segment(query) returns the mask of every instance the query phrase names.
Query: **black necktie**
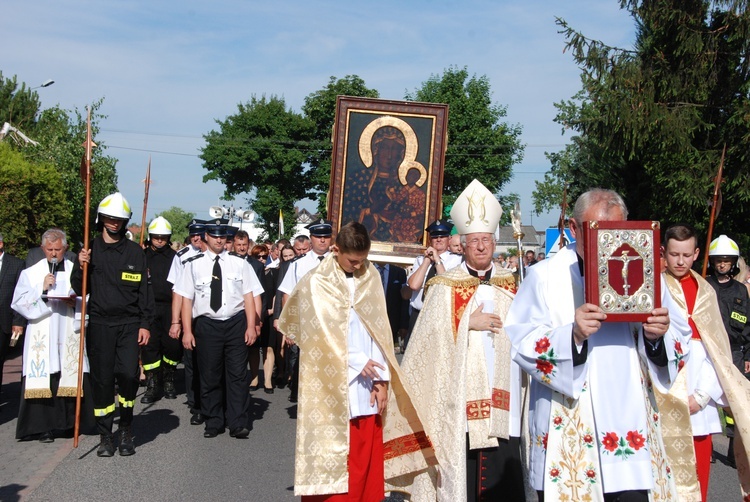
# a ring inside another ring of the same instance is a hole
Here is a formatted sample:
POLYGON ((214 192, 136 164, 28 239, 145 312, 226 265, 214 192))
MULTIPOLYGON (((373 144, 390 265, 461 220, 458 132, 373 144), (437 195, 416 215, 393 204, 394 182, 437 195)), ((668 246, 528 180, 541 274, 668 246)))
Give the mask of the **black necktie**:
POLYGON ((424 301, 425 291, 426 288, 424 286, 426 286, 430 279, 437 275, 436 264, 433 262, 430 267, 426 275, 424 283, 423 288, 422 299, 422 301, 424 301))
POLYGON ((322 262, 325 256, 324 255, 322 256, 318 256, 318 260, 321 262, 322 262))
POLYGON ((219 256, 216 256, 212 274, 210 306, 213 311, 216 312, 221 308, 222 302, 222 274, 219 262, 219 256))

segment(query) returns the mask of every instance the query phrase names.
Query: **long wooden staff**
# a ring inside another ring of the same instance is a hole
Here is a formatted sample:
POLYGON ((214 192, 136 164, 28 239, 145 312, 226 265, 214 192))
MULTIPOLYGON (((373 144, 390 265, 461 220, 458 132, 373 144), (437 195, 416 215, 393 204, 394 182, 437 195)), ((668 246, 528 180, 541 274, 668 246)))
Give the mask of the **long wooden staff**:
POLYGON ((707 240, 704 253, 704 258, 702 272, 702 277, 706 278, 709 259, 709 247, 712 240, 712 236, 715 219, 718 215, 717 207, 720 193, 720 189, 722 181, 723 166, 725 158, 726 148, 726 144, 724 144, 720 163, 715 181, 709 225, 707 235, 707 240))
POLYGON ((151 156, 149 156, 149 160, 147 170, 146 177, 144 181, 145 187, 144 199, 143 206, 141 227, 139 244, 143 248, 144 238, 147 229, 146 226, 146 219, 148 200, 150 183, 151 183, 150 177, 151 163, 151 156))
MULTIPOLYGON (((80 424, 81 400, 82 392, 86 322, 88 262, 84 262, 82 266, 83 279, 82 284, 81 324, 79 350, 78 375, 76 398, 76 406, 73 445, 77 449, 80 424)), ((91 178, 91 166, 92 148, 96 146, 92 140, 91 125, 91 110, 89 106, 87 117, 87 127, 86 140, 84 144, 85 148, 85 152, 82 160, 81 171, 82 180, 85 186, 85 205, 84 228, 84 238, 83 249, 89 249, 91 178)), ((91 395, 87 398, 91 399, 91 395)))
POLYGON ((558 228, 560 235, 559 245, 559 249, 562 249, 568 244, 567 239, 565 232, 565 216, 567 209, 567 183, 564 187, 561 206, 561 211, 558 223, 558 228))

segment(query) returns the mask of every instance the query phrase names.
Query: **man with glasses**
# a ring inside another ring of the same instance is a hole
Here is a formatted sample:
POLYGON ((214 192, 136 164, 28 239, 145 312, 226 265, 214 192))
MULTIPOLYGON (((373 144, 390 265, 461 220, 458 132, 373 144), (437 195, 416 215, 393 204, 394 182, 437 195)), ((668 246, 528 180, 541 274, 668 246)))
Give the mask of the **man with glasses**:
MULTIPOLYGON (((423 470, 417 461, 412 474, 390 480, 394 486, 403 486, 413 500, 493 500, 525 501, 520 446, 521 414, 521 374, 519 366, 511 361, 511 342, 502 327, 512 301, 515 284, 511 272, 494 266, 495 234, 502 212, 500 204, 490 191, 475 179, 459 196, 453 206, 451 216, 461 236, 465 262, 428 281, 422 311, 414 328, 409 346, 401 363, 401 371, 413 392, 413 402, 434 450, 438 465, 423 470)), ((403 430, 386 415, 386 444, 398 444, 413 431, 403 430)), ((392 465, 408 463, 410 449, 394 452, 392 465)), ((429 443, 423 442, 421 455, 429 455, 429 443)), ((386 473, 391 472, 387 460, 386 473)))

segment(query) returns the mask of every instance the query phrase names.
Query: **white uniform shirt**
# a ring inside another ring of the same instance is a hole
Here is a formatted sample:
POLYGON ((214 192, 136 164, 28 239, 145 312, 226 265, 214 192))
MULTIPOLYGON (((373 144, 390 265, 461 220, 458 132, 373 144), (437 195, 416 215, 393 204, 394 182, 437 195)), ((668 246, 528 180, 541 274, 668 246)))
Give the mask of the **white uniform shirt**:
MULTIPOLYGON (((377 381, 390 381, 390 372, 385 356, 377 344, 367 331, 352 306, 350 310, 348 337, 348 345, 349 413, 350 419, 356 417, 374 415, 378 413, 377 403, 370 405, 371 393, 373 386, 373 380, 359 375, 370 359, 384 366, 386 370, 376 369, 380 377, 377 381)), ((350 305, 354 304, 354 278, 347 278, 347 284, 350 290, 350 305)))
POLYGON ((167 279, 173 286, 173 287, 178 284, 185 267, 185 262, 190 258, 200 253, 200 249, 190 245, 185 248, 187 251, 180 250, 175 254, 167 279))
MULTIPOLYGON (((455 254, 447 250, 445 252, 441 253, 440 258, 446 271, 458 266, 462 263, 462 259, 461 255, 455 254)), ((423 305, 423 292, 425 283, 429 272, 429 267, 428 271, 425 275, 425 280, 423 280, 422 287, 417 291, 412 291, 412 295, 410 301, 410 305, 412 309, 421 310, 423 305)), ((410 277, 416 272, 425 259, 424 255, 416 257, 409 276, 410 277)))
POLYGON ((222 306, 216 313, 210 306, 211 290, 214 262, 217 255, 207 250, 203 255, 188 262, 178 284, 174 287, 174 292, 186 298, 193 300, 193 319, 203 315, 216 320, 225 320, 229 319, 244 309, 244 295, 252 293, 255 298, 263 293, 263 289, 255 273, 248 262, 242 258, 231 255, 225 251, 218 255, 222 273, 222 306))
POLYGON ((290 264, 278 290, 286 294, 291 294, 294 288, 304 275, 318 266, 322 259, 330 253, 319 255, 315 254, 312 250, 290 264))

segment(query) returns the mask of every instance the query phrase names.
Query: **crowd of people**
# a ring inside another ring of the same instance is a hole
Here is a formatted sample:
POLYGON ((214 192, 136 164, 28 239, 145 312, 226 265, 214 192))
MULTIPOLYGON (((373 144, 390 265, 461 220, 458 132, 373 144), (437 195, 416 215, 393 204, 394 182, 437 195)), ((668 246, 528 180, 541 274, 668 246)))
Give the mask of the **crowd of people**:
POLYGON ((248 411, 252 393, 289 387, 289 400, 298 404, 294 487, 303 500, 382 500, 388 491, 405 492, 414 500, 602 500, 607 501, 706 500, 713 449, 711 437, 725 429, 732 438, 727 456, 737 467, 743 494, 750 492, 750 409, 750 334, 747 267, 734 240, 723 234, 709 244, 710 276, 705 280, 692 269, 700 255, 697 232, 686 223, 667 226, 662 237, 660 298, 643 322, 610 322, 600 306, 584 301, 584 221, 626 221, 628 210, 618 193, 595 188, 576 201, 569 228, 576 241, 549 257, 529 249, 522 258, 495 254, 495 235, 503 210, 491 192, 475 179, 456 200, 449 216, 425 227, 428 245, 409 267, 369 259, 372 231, 356 221, 334 230, 332 222, 321 218, 306 226, 309 234, 273 243, 254 243, 246 233, 220 220, 192 220, 185 246, 175 250, 170 222, 159 216, 148 225, 148 239, 143 249, 125 236, 132 211, 120 192, 108 196, 97 206, 97 237, 76 256, 69 252, 65 232, 54 227, 43 234, 39 249, 30 250, 25 264, 4 252, 0 234, 0 322, 3 361, 9 345, 23 339, 23 380, 16 439, 52 442, 58 432, 72 429, 79 368, 83 364, 81 432, 100 435, 98 457, 135 454, 132 425, 139 384, 145 380, 142 404, 177 398, 176 369, 182 362, 191 425, 202 425, 207 440, 225 432, 239 440, 250 435, 248 411), (85 328, 85 358, 77 357, 83 324, 85 328), (85 320, 81 318, 82 295, 87 295, 85 320))

